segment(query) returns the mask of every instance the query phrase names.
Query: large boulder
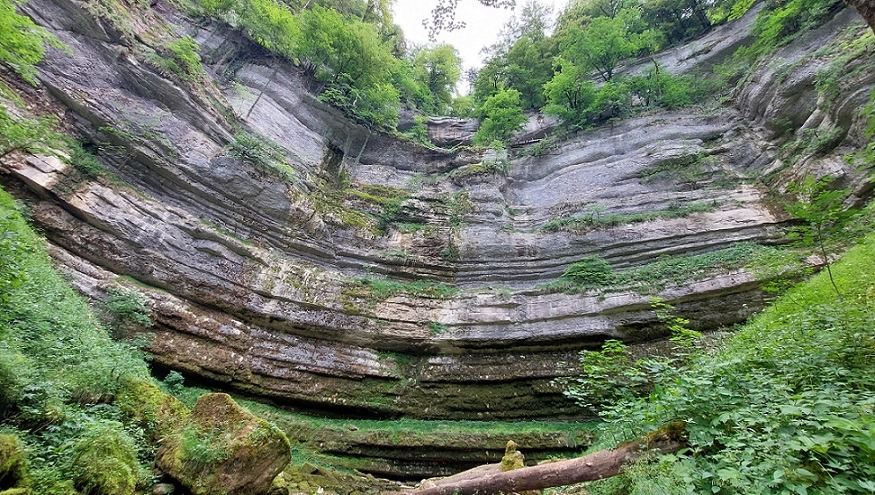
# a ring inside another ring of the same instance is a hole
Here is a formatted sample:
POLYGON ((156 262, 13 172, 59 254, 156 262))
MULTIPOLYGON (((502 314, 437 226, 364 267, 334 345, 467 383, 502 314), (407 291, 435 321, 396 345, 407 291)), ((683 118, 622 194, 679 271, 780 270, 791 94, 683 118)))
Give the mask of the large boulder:
POLYGON ((0 434, 0 493, 11 495, 24 494, 30 493, 27 487, 28 483, 27 466, 24 449, 21 441, 17 436, 9 434, 0 434))
POLYGON ((143 428, 152 443, 160 443, 165 437, 177 433, 188 420, 190 413, 187 407, 172 395, 164 393, 154 384, 148 381, 136 379, 132 379, 124 383, 115 401, 123 411, 143 428))
POLYGON ((228 394, 206 394, 198 400, 189 417, 177 433, 167 436, 156 454, 156 466, 196 495, 264 495, 270 490, 272 481, 290 462, 290 444, 285 435, 276 427, 244 410, 228 394))

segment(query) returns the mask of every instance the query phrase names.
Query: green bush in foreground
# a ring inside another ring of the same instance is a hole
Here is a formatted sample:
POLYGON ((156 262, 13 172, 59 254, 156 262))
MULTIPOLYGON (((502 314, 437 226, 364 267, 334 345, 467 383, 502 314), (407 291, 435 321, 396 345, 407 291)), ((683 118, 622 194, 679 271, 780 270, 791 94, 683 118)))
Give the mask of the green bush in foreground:
POLYGON ((837 296, 825 272, 785 293, 774 305, 740 329, 725 348, 713 354, 694 357, 687 370, 658 385, 646 399, 624 401, 605 408, 601 414, 606 421, 601 447, 616 444, 673 421, 686 421, 690 447, 684 452, 640 464, 617 478, 587 485, 590 495, 659 493, 758 494, 871 494, 875 489, 875 327, 875 236, 871 235, 833 267, 834 280, 844 296, 837 296))
POLYGON ((73 291, 51 265, 43 243, 24 221, 11 197, 0 189, 0 380, 0 428, 22 431, 19 436, 26 445, 34 495, 74 493, 74 484, 93 493, 130 493, 139 473, 136 454, 145 447, 137 428, 122 425, 123 414, 111 401, 126 377, 146 379, 149 374, 145 362, 128 346, 113 342, 91 313, 84 300, 73 291))

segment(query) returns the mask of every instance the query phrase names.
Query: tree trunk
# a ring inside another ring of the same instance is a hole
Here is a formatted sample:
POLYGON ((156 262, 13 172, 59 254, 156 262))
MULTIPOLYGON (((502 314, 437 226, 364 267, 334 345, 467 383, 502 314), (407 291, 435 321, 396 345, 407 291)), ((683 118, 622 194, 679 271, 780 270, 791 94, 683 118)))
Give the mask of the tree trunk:
POLYGON ((483 471, 484 475, 472 477, 466 473, 439 481, 436 485, 411 492, 411 495, 481 495, 501 493, 509 494, 529 490, 535 490, 597 480, 614 476, 620 473, 623 466, 634 461, 651 452, 668 453, 675 452, 685 447, 684 434, 685 427, 683 423, 669 425, 640 439, 620 446, 614 449, 596 452, 576 459, 543 464, 505 472, 483 471))
POLYGON ((875 0, 846 0, 847 3, 855 8, 866 21, 874 33, 875 31, 875 0))

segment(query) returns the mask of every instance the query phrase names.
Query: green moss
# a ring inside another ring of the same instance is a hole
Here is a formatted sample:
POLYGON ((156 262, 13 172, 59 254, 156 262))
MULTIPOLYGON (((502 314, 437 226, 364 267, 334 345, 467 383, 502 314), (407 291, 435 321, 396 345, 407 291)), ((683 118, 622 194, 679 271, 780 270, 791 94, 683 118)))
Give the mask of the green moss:
POLYGON ((190 414, 185 405, 171 395, 164 393, 154 384, 146 380, 132 379, 125 382, 122 386, 117 397, 116 402, 124 413, 130 417, 145 430, 150 439, 154 442, 158 442, 163 438, 178 431, 188 418, 190 414))
POLYGON ((168 74, 172 74, 177 76, 184 81, 193 81, 206 78, 206 74, 203 69, 200 56, 198 54, 200 47, 196 41, 188 35, 161 45, 157 47, 158 52, 149 58, 151 61, 168 74))
POLYGON ((0 490, 20 489, 25 490, 29 484, 27 468, 27 462, 24 447, 21 441, 16 435, 6 434, 0 434, 0 490))
POLYGON ((95 495, 132 495, 137 485, 139 468, 137 461, 137 449, 134 441, 123 429, 123 425, 115 422, 99 422, 90 426, 72 446, 72 469, 74 482, 79 491, 95 495))
POLYGON ((460 292, 458 288, 442 283, 422 280, 416 281, 403 281, 372 276, 369 276, 350 280, 343 286, 341 296, 345 309, 358 313, 362 313, 372 310, 376 304, 392 297, 402 296, 437 299, 449 299, 460 292))
POLYGON ((455 169, 449 173, 449 178, 462 179, 476 176, 494 174, 507 174, 509 167, 509 162, 505 160, 506 161, 493 160, 495 161, 485 161, 470 165, 465 166, 455 169))
POLYGON ((450 194, 446 194, 443 198, 447 208, 447 214, 449 226, 456 228, 461 227, 464 223, 464 217, 472 211, 473 205, 470 200, 468 191, 463 190, 450 194))
POLYGON ((436 337, 442 335, 450 328, 446 325, 435 321, 431 321, 427 325, 429 329, 429 335, 432 337, 436 337))

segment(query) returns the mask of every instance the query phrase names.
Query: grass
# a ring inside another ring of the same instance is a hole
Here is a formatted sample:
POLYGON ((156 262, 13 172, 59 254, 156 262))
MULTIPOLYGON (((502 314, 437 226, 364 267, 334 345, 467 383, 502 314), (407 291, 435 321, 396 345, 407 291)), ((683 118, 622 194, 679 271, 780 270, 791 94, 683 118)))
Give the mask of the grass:
POLYGON ((712 212, 720 206, 716 200, 708 202, 695 202, 687 205, 677 204, 670 204, 668 208, 659 210, 636 213, 618 214, 601 214, 599 209, 586 216, 574 216, 560 218, 548 221, 540 230, 547 232, 556 232, 565 231, 578 233, 601 227, 608 227, 627 224, 640 223, 660 219, 682 218, 697 213, 712 212))
POLYGON ((258 133, 245 131, 240 131, 235 134, 233 141, 228 144, 229 154, 261 170, 285 181, 294 183, 298 179, 295 171, 286 161, 285 152, 281 146, 269 138, 258 133))
POLYGON ((360 297, 376 301, 381 301, 400 295, 441 299, 450 298, 459 292, 459 288, 442 283, 430 281, 402 281, 372 276, 368 276, 353 280, 344 287, 344 293, 349 296, 360 297))
POLYGON ((751 243, 741 243, 731 247, 698 255, 670 257, 666 256, 648 264, 619 271, 614 271, 604 263, 594 263, 600 258, 589 258, 571 265, 558 280, 545 285, 541 288, 549 292, 580 293, 595 289, 605 292, 616 292, 630 290, 644 293, 661 290, 670 285, 681 285, 688 282, 705 278, 714 274, 744 267, 764 257, 773 255, 777 248, 766 247, 751 243), (594 276, 582 276, 590 273, 594 276))
POLYGON ((837 295, 824 272, 788 291, 768 309, 741 328, 719 352, 698 355, 684 372, 665 378, 648 398, 616 404, 601 413, 606 422, 600 447, 612 445, 677 420, 685 421, 690 447, 681 454, 655 458, 614 479, 590 484, 582 489, 593 495, 615 495, 631 493, 796 494, 869 494, 875 491, 875 332, 875 235, 869 235, 832 267, 843 296, 837 295))

